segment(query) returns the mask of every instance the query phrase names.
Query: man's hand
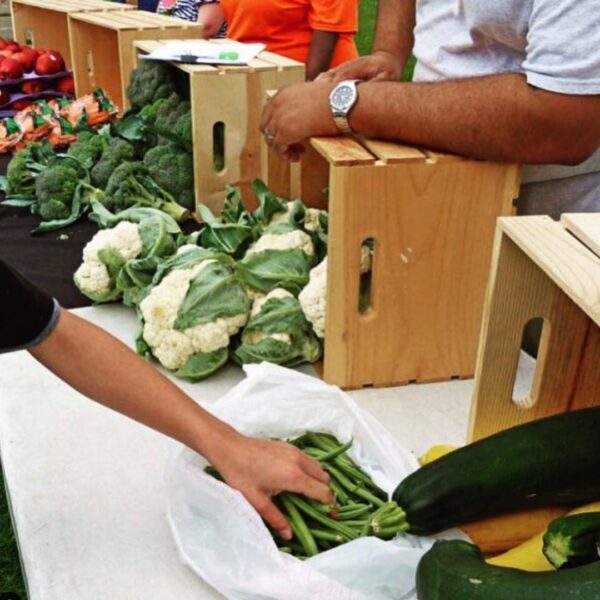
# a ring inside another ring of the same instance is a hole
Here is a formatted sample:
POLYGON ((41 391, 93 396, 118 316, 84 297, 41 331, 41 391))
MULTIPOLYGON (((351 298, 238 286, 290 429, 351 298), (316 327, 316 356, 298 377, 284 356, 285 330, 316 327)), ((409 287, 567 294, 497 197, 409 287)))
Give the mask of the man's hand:
POLYGON ((279 153, 290 161, 298 161, 303 150, 302 143, 310 137, 336 135, 338 131, 331 113, 329 101, 329 96, 335 85, 329 82, 312 82, 284 86, 272 99, 268 101, 263 112, 260 128, 269 144, 279 153))
POLYGON ((271 499, 275 495, 283 491, 299 493, 324 503, 332 503, 334 499, 328 484, 330 478, 317 461, 310 458, 288 443, 256 439, 237 436, 234 441, 221 455, 221 460, 215 460, 214 464, 229 485, 240 491, 258 512, 265 521, 285 539, 290 539, 292 535, 290 525, 271 499))
POLYGON ((403 65, 401 60, 389 52, 385 51, 377 51, 372 54, 350 61, 323 73, 317 77, 316 81, 339 83, 341 81, 349 79, 358 79, 366 81, 374 81, 397 80, 401 78, 403 70, 403 65))

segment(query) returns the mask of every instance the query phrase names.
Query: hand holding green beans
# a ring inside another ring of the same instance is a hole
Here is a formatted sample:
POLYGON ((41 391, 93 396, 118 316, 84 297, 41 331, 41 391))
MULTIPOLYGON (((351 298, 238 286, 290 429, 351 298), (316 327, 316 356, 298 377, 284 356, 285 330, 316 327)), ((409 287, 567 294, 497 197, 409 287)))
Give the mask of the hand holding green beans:
MULTIPOLYGON (((360 537, 371 535, 387 540, 408 530, 405 514, 395 502, 388 501, 387 494, 374 483, 371 477, 358 466, 347 454, 352 445, 352 441, 342 444, 331 434, 310 432, 290 442, 305 456, 319 462, 323 470, 330 475, 329 485, 334 495, 327 499, 289 488, 272 499, 280 515, 288 521, 294 535, 284 537, 277 533, 281 528, 270 526, 275 529, 274 538, 281 551, 286 552, 303 559, 360 537)), ((217 477, 221 475, 214 469, 209 466, 206 471, 217 477)))

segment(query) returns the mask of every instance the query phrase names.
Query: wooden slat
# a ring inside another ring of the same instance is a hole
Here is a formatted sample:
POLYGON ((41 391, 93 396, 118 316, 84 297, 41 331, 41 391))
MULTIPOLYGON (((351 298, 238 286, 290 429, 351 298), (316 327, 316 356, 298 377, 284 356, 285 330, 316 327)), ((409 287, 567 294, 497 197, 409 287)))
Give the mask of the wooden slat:
POLYGON ((596 254, 600 257, 600 213, 571 213, 561 215, 561 224, 569 231, 579 239, 596 254))
POLYGON ((576 303, 596 324, 600 326, 600 258, 593 253, 549 217, 515 217, 502 219, 498 222, 501 228, 523 251, 536 264, 559 286, 562 291, 576 303))
POLYGON ((114 11, 102 13, 76 13, 72 15, 74 19, 117 30, 163 29, 168 28, 187 30, 202 28, 200 24, 191 23, 178 18, 150 13, 146 11, 140 11, 132 10, 130 11, 114 11))
POLYGON ((423 149, 423 152, 426 154, 429 161, 434 163, 453 162, 466 160, 462 157, 457 155, 443 153, 427 149, 423 149))
POLYGON ((375 163, 376 159, 371 153, 353 138, 344 136, 338 136, 336 137, 323 137, 311 138, 310 143, 319 153, 333 165, 340 166, 371 165, 375 163))
POLYGON ((361 138, 360 142, 374 154, 378 158, 388 164, 411 162, 423 162, 428 158, 423 152, 416 148, 398 144, 389 141, 361 138))
POLYGON ((11 4, 15 5, 36 7, 51 11, 66 13, 73 12, 98 11, 126 11, 133 10, 132 6, 104 0, 57 0, 53 1, 49 0, 13 0, 11 4))

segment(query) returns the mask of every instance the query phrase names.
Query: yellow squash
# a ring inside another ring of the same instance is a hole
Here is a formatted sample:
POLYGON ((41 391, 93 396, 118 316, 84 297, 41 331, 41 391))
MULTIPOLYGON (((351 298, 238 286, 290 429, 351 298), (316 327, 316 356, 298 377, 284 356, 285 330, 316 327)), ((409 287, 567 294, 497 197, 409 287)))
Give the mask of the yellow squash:
MULTIPOLYGON (((551 571, 555 570, 545 557, 542 551, 544 530, 536 536, 498 556, 487 560, 490 565, 515 568, 533 572, 538 572, 551 571)), ((571 511, 567 514, 576 514, 580 513, 600 511, 600 502, 596 502, 578 508, 571 511)))

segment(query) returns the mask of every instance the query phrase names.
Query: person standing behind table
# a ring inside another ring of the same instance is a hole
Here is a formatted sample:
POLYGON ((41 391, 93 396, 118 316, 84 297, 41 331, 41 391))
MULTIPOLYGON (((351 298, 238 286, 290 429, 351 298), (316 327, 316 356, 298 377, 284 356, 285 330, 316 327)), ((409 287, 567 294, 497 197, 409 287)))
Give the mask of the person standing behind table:
POLYGON ((227 28, 220 5, 219 0, 161 0, 158 2, 157 13, 172 16, 192 22, 197 22, 203 25, 205 38, 217 37, 222 38, 226 36, 227 28))
POLYGON ((459 154, 467 157, 524 164, 523 181, 517 206, 519 214, 548 214, 555 217, 564 212, 600 212, 600 13, 598 0, 379 0, 377 31, 373 53, 324 74, 318 82, 283 87, 266 106, 261 127, 268 142, 289 159, 299 159, 301 142, 313 136, 333 135, 349 128, 366 137, 382 138, 459 154), (398 81, 413 47, 417 62, 413 83, 398 81), (333 114, 339 107, 346 116, 336 124, 333 114), (365 80, 355 88, 351 80, 365 80))
POLYGON ((221 0, 221 7, 228 25, 228 37, 241 42, 250 43, 265 43, 268 51, 293 59, 306 64, 306 79, 310 81, 314 79, 321 73, 358 57, 358 53, 354 42, 354 35, 358 28, 358 0, 221 0))

